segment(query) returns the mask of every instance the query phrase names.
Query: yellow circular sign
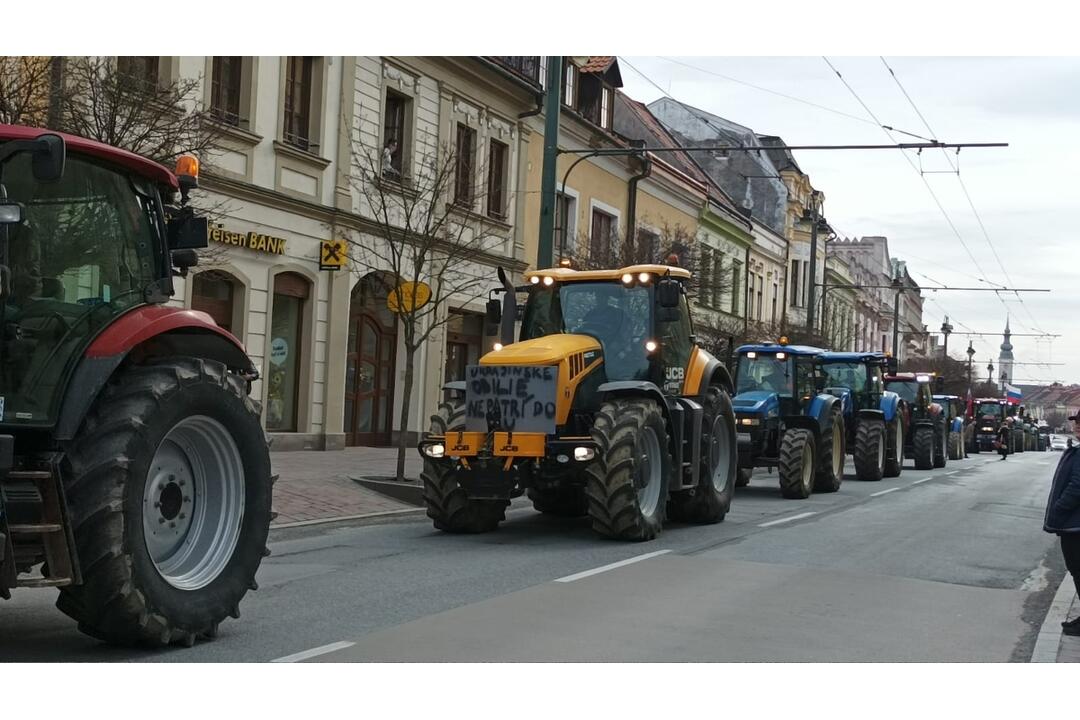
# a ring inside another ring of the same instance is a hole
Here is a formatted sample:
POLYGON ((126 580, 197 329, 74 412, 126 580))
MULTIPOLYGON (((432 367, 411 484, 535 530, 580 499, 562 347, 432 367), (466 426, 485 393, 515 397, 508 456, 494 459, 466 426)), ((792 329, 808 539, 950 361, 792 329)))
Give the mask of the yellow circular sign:
POLYGON ((391 312, 400 313, 411 312, 422 307, 428 303, 431 297, 431 288, 425 283, 404 282, 389 291, 387 299, 387 307, 391 312))

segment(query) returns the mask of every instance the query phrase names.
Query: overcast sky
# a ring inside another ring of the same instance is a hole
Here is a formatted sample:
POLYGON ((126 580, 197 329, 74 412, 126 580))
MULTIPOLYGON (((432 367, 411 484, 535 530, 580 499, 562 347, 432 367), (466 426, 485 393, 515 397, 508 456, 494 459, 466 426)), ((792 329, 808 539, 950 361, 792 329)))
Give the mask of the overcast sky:
MULTIPOLYGON (((1013 340, 1016 362, 1064 362, 1065 366, 1016 366, 1016 380, 1080 382, 1080 337, 1072 323, 1080 296, 1078 282, 1080 205, 1075 174, 1080 158, 1076 135, 1080 125, 1080 58, 947 58, 885 57, 939 141, 951 142, 1009 142, 1009 148, 948 151, 986 228, 984 234, 955 174, 924 174, 978 265, 978 269, 921 179, 900 151, 796 151, 797 162, 826 197, 825 216, 845 236, 886 235, 892 256, 907 261, 909 271, 920 285, 987 286, 996 283, 1021 288, 1049 288, 1051 293, 1024 293, 1022 306, 1014 293, 924 291, 924 323, 932 330, 939 329, 946 313, 956 330, 950 339, 950 355, 964 360, 968 339, 961 332, 1001 332, 1009 312, 1013 333, 1044 332, 1062 335, 1054 340, 1020 337, 1013 340)), ((788 144, 888 143, 887 137, 822 58, 627 57, 620 64, 626 93, 647 103, 665 94, 766 134, 780 135, 788 144), (717 74, 856 116, 852 118, 740 84, 717 74)), ((832 57, 828 58, 881 123, 925 137, 932 136, 879 57, 832 57)), ((977 368, 985 378, 988 360, 996 364, 1001 337, 973 338, 977 368)), ((951 170, 941 150, 924 150, 920 163, 925 171, 951 170)), ((919 141, 897 133, 898 142, 919 141)))

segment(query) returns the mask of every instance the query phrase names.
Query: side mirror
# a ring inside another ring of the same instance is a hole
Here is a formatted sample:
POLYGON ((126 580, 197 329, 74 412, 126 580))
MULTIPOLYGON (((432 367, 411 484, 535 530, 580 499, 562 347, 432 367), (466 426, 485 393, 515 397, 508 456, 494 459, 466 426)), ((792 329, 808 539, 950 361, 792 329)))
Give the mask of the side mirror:
POLYGON ((184 250, 204 248, 208 246, 208 218, 195 216, 189 209, 187 209, 169 220, 167 224, 167 235, 168 245, 171 250, 184 250))
POLYGON ((678 281, 668 279, 664 279, 659 281, 656 288, 658 303, 661 308, 678 308, 681 297, 681 287, 678 281))
POLYGON ((199 259, 197 253, 192 249, 178 249, 170 252, 172 264, 177 269, 178 273, 181 277, 186 277, 188 273, 189 268, 196 266, 199 259))
POLYGON ((502 315, 502 304, 500 300, 496 299, 492 299, 486 302, 486 321, 488 325, 497 325, 500 323, 502 315))
POLYGON ((46 183, 55 182, 61 179, 64 173, 66 157, 66 145, 64 140, 61 136, 49 133, 38 136, 34 141, 37 145, 32 154, 32 173, 35 180, 46 183))

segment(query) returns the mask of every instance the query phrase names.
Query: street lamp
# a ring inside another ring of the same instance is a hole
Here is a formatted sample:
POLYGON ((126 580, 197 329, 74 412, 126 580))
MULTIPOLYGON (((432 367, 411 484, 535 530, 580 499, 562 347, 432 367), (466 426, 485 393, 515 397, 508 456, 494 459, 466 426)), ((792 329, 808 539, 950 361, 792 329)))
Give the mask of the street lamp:
POLYGON ((988 371, 988 383, 992 384, 993 382, 994 365, 991 360, 987 367, 988 371))
POLYGON ((815 317, 816 287, 817 283, 816 272, 818 230, 825 233, 829 232, 829 225, 820 214, 819 198, 820 192, 815 190, 810 194, 811 207, 805 210, 801 219, 811 224, 810 263, 810 279, 807 289, 808 294, 807 315, 807 327, 809 331, 813 332, 815 328, 815 317))
POLYGON ((948 321, 948 316, 946 315, 942 326, 941 327, 941 331, 944 335, 943 354, 943 360, 948 358, 947 348, 948 346, 948 339, 953 330, 953 326, 948 321))

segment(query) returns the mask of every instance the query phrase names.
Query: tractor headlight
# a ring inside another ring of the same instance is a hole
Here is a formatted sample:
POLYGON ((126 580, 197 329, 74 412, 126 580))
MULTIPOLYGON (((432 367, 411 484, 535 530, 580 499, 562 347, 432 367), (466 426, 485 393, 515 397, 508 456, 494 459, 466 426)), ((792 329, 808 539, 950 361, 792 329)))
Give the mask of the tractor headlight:
POLYGON ((533 284, 539 284, 540 282, 540 277, 536 275, 534 275, 530 277, 530 283, 533 284))
POLYGON ((655 352, 658 348, 658 343, 653 340, 648 340, 645 344, 645 348, 647 352, 651 353, 655 352))
POLYGON ((542 281, 544 286, 549 287, 554 284, 554 278, 551 276, 544 276, 542 281))
POLYGON ((504 347, 502 343, 496 341, 493 345, 493 351, 501 351, 504 347))
POLYGON ((574 460, 581 462, 592 460, 595 456, 595 452, 593 448, 587 447, 574 447, 574 460))
POLYGON ((423 451, 426 456, 435 459, 442 459, 445 455, 445 445, 441 443, 435 443, 423 446, 423 451))
POLYGON ((624 273, 621 278, 622 282, 627 285, 630 285, 633 281, 633 275, 630 273, 624 273))
POLYGON ((986 432, 993 432, 993 428, 991 427, 983 427, 982 426, 981 431, 986 432))
POLYGON ((650 279, 649 273, 643 272, 639 274, 638 279, 640 283, 648 283, 650 279))
POLYGON ((740 419, 740 424, 744 426, 757 426, 761 424, 761 420, 758 418, 753 418, 745 417, 740 419))

